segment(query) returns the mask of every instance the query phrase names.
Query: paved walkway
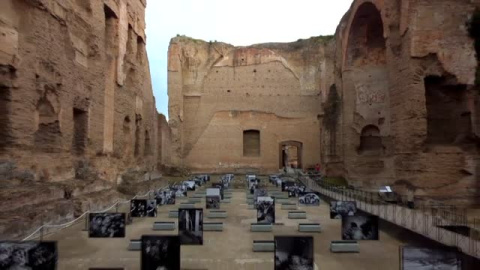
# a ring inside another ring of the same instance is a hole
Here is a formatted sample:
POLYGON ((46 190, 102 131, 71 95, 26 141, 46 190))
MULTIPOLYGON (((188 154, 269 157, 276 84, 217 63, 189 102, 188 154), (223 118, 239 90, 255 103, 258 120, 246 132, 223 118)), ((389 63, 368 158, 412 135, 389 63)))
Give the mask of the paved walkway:
MULTIPOLYGON (((247 269, 273 269, 274 253, 252 253, 252 246, 253 240, 273 240, 274 235, 313 235, 297 232, 298 223, 315 222, 320 222, 323 228, 323 233, 313 234, 314 238, 315 261, 317 269, 336 270, 334 269, 376 270, 399 269, 399 247, 404 243, 386 232, 380 232, 380 241, 360 241, 360 254, 336 254, 330 253, 329 248, 330 240, 341 240, 341 220, 330 220, 329 215, 329 206, 323 201, 320 206, 298 207, 307 212, 307 220, 289 220, 287 216, 288 210, 281 210, 281 205, 276 204, 276 222, 285 225, 275 225, 273 233, 250 233, 250 223, 256 222, 256 211, 247 207, 245 190, 233 190, 233 197, 230 204, 222 204, 222 209, 228 211, 228 218, 221 220, 217 219, 211 220, 205 218, 204 222, 213 221, 224 221, 224 232, 204 232, 204 246, 181 246, 181 261, 182 269, 240 270, 247 269)), ((177 234, 176 230, 172 232, 161 232, 152 230, 153 221, 177 221, 168 217, 169 210, 178 209, 178 200, 177 205, 165 206, 160 207, 157 218, 149 218, 135 219, 132 225, 127 226, 126 238, 120 239, 89 239, 81 224, 68 228, 45 238, 58 241, 60 270, 84 270, 90 267, 122 267, 129 270, 140 269, 140 251, 127 251, 129 239, 138 239, 143 235, 168 235, 177 234)), ((205 208, 204 198, 201 203, 196 206, 205 208)))

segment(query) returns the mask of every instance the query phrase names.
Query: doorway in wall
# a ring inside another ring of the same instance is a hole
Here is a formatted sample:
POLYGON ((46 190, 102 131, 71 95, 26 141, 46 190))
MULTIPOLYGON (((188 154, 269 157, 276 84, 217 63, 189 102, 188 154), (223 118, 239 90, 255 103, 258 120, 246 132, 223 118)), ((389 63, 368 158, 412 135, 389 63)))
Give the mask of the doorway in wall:
POLYGON ((302 161, 303 145, 301 142, 295 141, 284 141, 279 144, 279 169, 283 169, 284 167, 297 168, 302 169, 303 167, 302 161))

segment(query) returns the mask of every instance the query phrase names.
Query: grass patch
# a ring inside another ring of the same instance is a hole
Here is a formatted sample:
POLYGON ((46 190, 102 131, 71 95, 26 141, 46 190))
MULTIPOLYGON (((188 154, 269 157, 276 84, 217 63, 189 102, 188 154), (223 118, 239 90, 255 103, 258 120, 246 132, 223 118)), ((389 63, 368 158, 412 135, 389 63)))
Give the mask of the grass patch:
POLYGON ((326 183, 333 185, 342 186, 348 186, 348 182, 345 178, 341 177, 325 177, 323 181, 326 183))

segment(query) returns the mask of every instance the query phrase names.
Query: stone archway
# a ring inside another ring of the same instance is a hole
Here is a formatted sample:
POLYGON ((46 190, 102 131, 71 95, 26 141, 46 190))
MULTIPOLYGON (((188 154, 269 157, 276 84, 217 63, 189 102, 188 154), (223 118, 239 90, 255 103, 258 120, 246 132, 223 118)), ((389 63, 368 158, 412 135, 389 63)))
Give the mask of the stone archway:
POLYGON ((303 163, 302 159, 303 153, 303 143, 298 141, 284 141, 279 144, 279 169, 283 169, 287 165, 293 168, 299 168, 299 169, 303 168, 303 163))

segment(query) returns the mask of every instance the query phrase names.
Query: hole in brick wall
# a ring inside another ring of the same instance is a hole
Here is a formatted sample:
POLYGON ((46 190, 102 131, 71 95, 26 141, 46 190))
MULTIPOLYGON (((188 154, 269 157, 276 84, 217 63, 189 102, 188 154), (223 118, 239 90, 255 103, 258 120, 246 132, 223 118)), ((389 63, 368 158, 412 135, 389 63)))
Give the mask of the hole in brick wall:
POLYGON ((117 28, 118 23, 118 19, 115 13, 112 9, 106 5, 104 5, 105 25, 105 49, 107 54, 111 54, 115 55, 115 49, 117 42, 118 35, 117 34, 118 29, 117 28))
POLYGON ((35 146, 44 151, 48 152, 52 152, 56 151, 59 145, 61 134, 60 127, 57 115, 52 105, 46 97, 42 97, 37 104, 37 108, 36 112, 38 115, 38 128, 34 135, 35 146))
POLYGON ((260 156, 260 131, 258 130, 245 130, 243 133, 243 154, 244 156, 248 156, 255 157, 260 156))
POLYGON ((144 57, 145 53, 145 42, 142 37, 138 36, 137 37, 137 61, 142 62, 143 62, 144 57))
POLYGON ((86 111, 74 108, 73 111, 74 128, 73 147, 74 153, 79 154, 79 155, 84 153, 86 147, 88 135, 88 112, 86 111))
POLYGON ((375 152, 383 150, 382 139, 380 135, 380 131, 379 128, 373 125, 368 125, 362 129, 361 134, 360 140, 359 153, 371 152, 375 152))
POLYGON ((142 121, 141 116, 137 115, 136 116, 136 123, 135 138, 135 142, 134 155, 137 157, 140 153, 140 147, 141 131, 142 121))
POLYGON ((8 144, 10 140, 10 129, 9 116, 8 118, 9 112, 9 108, 8 110, 10 100, 11 98, 11 93, 9 88, 0 86, 0 152, 4 150, 4 149, 8 144))
POLYGON ((131 142, 131 121, 129 116, 125 116, 123 122, 122 130, 123 132, 123 153, 126 155, 124 156, 129 156, 131 147, 132 147, 131 142))
POLYGON ((232 90, 227 90, 228 93, 232 92, 230 91, 232 90))
POLYGON ((424 79, 426 100, 427 118, 427 144, 444 144, 463 143, 472 133, 471 113, 468 107, 467 90, 465 85, 457 85, 447 84, 445 77, 429 76, 424 79))
POLYGON ((145 131, 145 144, 144 155, 147 156, 152 154, 151 143, 149 133, 148 131, 145 131))

